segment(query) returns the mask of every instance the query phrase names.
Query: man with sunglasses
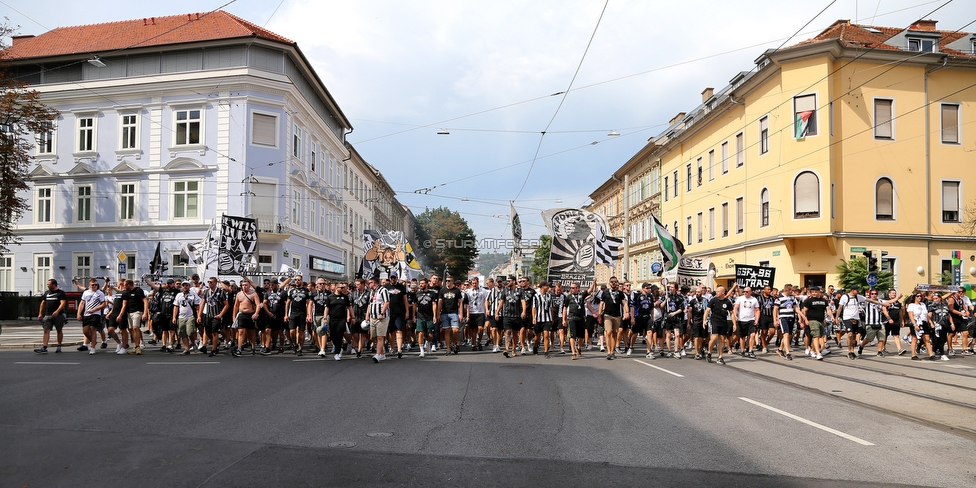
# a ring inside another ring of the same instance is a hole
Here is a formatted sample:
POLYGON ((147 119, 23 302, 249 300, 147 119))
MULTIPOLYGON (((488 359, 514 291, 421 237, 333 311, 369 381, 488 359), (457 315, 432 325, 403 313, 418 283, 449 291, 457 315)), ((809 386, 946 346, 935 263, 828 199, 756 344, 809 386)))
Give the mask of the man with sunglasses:
POLYGON ((314 337, 318 351, 317 355, 321 357, 327 356, 325 350, 327 345, 330 332, 329 322, 326 317, 326 307, 328 299, 331 294, 328 288, 328 284, 324 279, 320 278, 316 280, 315 287, 308 300, 307 311, 313 318, 313 329, 314 337))
POLYGON ((519 339, 523 326, 523 318, 525 306, 525 302, 519 289, 517 288, 514 276, 508 276, 507 288, 502 292, 498 306, 495 312, 497 318, 501 320, 505 335, 508 340, 505 344, 503 355, 507 358, 514 357, 518 355, 515 344, 519 339))
MULTIPOLYGON (((98 338, 98 333, 104 326, 102 320, 104 310, 108 304, 105 294, 99 288, 99 284, 95 278, 89 279, 89 288, 82 293, 80 306, 78 307, 77 318, 83 325, 83 332, 86 339, 91 346, 88 350, 90 355, 95 354, 96 348, 96 342, 98 338)), ((79 348, 82 352, 84 349, 79 348)))
POLYGON ((607 359, 611 360, 615 359, 615 352, 620 338, 621 324, 622 320, 630 317, 626 296, 622 291, 618 289, 618 279, 612 276, 609 281, 609 289, 602 293, 599 298, 600 304, 598 319, 603 323, 606 347, 608 352, 607 359))
POLYGON ((441 315, 441 330, 448 353, 458 354, 460 347, 460 318, 463 314, 463 309, 466 298, 462 292, 455 286, 453 278, 447 277, 445 280, 445 286, 440 290, 438 302, 438 309, 441 315))
POLYGON ((196 340, 196 329, 198 313, 197 308, 201 305, 202 301, 198 295, 192 291, 192 284, 189 280, 181 282, 181 291, 176 295, 171 312, 173 322, 176 326, 176 333, 183 346, 183 350, 182 355, 189 355, 192 345, 192 341, 196 340))

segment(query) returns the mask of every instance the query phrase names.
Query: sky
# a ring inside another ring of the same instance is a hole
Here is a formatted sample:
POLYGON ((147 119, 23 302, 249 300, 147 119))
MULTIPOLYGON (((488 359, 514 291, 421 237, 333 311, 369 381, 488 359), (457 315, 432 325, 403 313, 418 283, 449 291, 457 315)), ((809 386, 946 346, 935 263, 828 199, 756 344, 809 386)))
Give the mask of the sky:
MULTIPOLYGON (((812 2, 696 0, 609 0, 455 1, 329 0, 172 0, 159 4, 126 0, 45 0, 43 11, 11 0, 0 0, 0 12, 24 34, 39 34, 57 27, 222 9, 295 41, 355 128, 348 138, 366 160, 382 171, 400 201, 417 214, 443 205, 462 214, 480 240, 509 238, 509 201, 513 201, 521 217, 524 238, 535 238, 546 232, 539 212, 547 208, 580 206, 589 202, 589 195, 652 138, 660 134, 674 115, 698 107, 705 87, 720 89, 739 71, 749 71, 762 52, 811 38, 840 18, 877 26, 906 27, 919 18, 939 20, 938 29, 976 31, 976 4, 969 0, 821 0, 812 2)), ((481 251, 496 251, 487 243, 481 251)))

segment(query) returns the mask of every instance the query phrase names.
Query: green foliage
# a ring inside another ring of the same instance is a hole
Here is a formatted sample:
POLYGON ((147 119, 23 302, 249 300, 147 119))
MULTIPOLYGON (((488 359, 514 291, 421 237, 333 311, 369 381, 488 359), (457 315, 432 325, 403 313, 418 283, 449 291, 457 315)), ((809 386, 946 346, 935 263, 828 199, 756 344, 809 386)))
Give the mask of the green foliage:
MULTIPOLYGON (((26 88, 26 84, 10 77, 5 65, 0 62, 0 136, 0 225, 0 253, 5 253, 9 251, 8 245, 20 240, 13 233, 15 223, 31 205, 31 198, 26 190, 31 189, 27 183, 31 166, 36 134, 48 131, 47 127, 58 115, 57 111, 40 103, 40 93, 26 88)), ((7 22, 0 26, 0 39, 6 39, 16 32, 7 22)), ((3 52, 7 46, 0 44, 0 61, 3 57, 3 52)))
POLYGON ((478 253, 476 237, 466 221, 459 213, 446 207, 439 207, 435 209, 428 208, 416 217, 417 252, 421 265, 432 270, 436 273, 444 273, 445 265, 452 276, 465 279, 469 270, 473 269, 478 253))
POLYGON ((510 253, 489 253, 486 252, 480 253, 477 259, 478 268, 480 272, 487 275, 494 268, 510 259, 510 253))
POLYGON ((530 270, 531 279, 533 283, 546 279, 548 275, 548 269, 550 257, 552 238, 550 235, 542 235, 540 238, 540 244, 535 251, 533 261, 530 270))
MULTIPOLYGON (((857 286, 862 289, 868 286, 866 278, 868 274, 866 259, 858 258, 851 261, 842 260, 841 264, 836 267, 839 273, 839 285, 848 291, 853 286, 857 286)), ((894 286, 894 275, 891 273, 878 271, 878 284, 875 288, 881 293, 885 293, 894 286)))
POLYGON ((939 285, 949 286, 953 284, 954 276, 952 271, 946 270, 941 273, 939 277, 939 285))

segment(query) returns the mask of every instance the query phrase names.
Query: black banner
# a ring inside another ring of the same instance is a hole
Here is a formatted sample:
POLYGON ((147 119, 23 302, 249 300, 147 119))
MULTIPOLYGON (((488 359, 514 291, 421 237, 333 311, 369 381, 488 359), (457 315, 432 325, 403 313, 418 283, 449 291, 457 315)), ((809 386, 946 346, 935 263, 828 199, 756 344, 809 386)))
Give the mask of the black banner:
POLYGON ((258 232, 256 219, 223 215, 221 221, 219 253, 217 258, 219 275, 242 275, 250 273, 255 267, 258 249, 258 232))
POLYGON ((745 265, 735 264, 736 281, 740 289, 747 286, 753 288, 754 292, 760 290, 766 286, 774 287, 775 268, 761 266, 745 265))

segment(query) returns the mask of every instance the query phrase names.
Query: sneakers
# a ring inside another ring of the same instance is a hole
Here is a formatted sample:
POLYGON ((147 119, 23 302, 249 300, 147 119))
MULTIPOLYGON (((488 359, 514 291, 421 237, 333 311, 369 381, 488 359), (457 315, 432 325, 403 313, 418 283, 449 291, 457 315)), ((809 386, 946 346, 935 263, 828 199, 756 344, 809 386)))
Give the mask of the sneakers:
MULTIPOLYGON (((142 353, 142 349, 140 347, 136 347, 135 350, 135 354, 137 355, 141 355, 142 353)), ((58 352, 60 352, 59 350, 58 352)))
POLYGON ((849 359, 854 360, 856 359, 857 355, 853 352, 849 352, 847 356, 849 359))
POLYGON ((340 361, 341 359, 342 354, 341 351, 339 353, 335 354, 334 359, 336 361, 340 361))
POLYGON ((101 349, 106 349, 107 347, 107 342, 105 342, 103 341, 100 346, 101 349))
POLYGON ((600 352, 604 352, 605 351, 605 347, 602 345, 600 345, 599 350, 600 352))
POLYGON ((317 356, 322 357, 324 358, 326 355, 326 353, 324 349, 321 349, 317 354, 317 356))
POLYGON ((186 356, 190 355, 190 351, 189 349, 185 349, 181 354, 182 356, 186 356))
POLYGON ((825 356, 830 354, 831 352, 831 350, 829 349, 823 349, 822 351, 822 355, 825 356))
POLYGON ((58 345, 55 350, 54 352, 57 353, 61 353, 62 351, 62 346, 60 345, 58 345))
POLYGON ((43 347, 34 349, 34 352, 38 354, 47 354, 48 350, 47 351, 47 346, 41 346, 43 347))
POLYGON ((385 361, 387 356, 379 354, 377 354, 372 357, 373 362, 375 363, 379 363, 381 361, 385 361))
POLYGON ((686 357, 687 355, 686 351, 683 348, 680 352, 680 356, 682 357, 686 357))
POLYGON ((89 355, 94 355, 96 353, 96 349, 94 348, 90 348, 89 351, 89 355))
POLYGON ((559 352, 560 355, 564 355, 567 354, 565 350, 562 347, 559 352))
POLYGON ((397 353, 397 358, 400 359, 402 358, 403 352, 402 350, 398 350, 397 353))
POLYGON ((589 351, 592 350, 592 346, 591 344, 587 344, 585 350, 589 351))
POLYGON ((949 357, 947 355, 943 354, 940 358, 940 360, 945 361, 949 361, 949 357))
POLYGON ((914 355, 912 357, 911 355, 911 360, 918 361, 921 359, 918 356, 914 355))
MULTIPOLYGON (((424 358, 426 355, 424 346, 420 346, 419 349, 419 356, 420 358, 424 358)), ((496 351, 494 352, 497 352, 497 347, 496 345, 496 351)))
POLYGON ((80 352, 89 350, 89 347, 86 345, 88 344, 81 344, 76 350, 80 352))
POLYGON ((721 357, 720 357, 717 359, 717 363, 721 365, 724 365, 725 363, 724 359, 721 357))
POLYGON ((235 357, 239 358, 242 357, 242 352, 240 349, 236 349, 232 352, 232 356, 235 357))
POLYGON ((135 354, 136 348, 134 347, 132 348, 128 348, 130 349, 126 350, 126 354, 131 355, 135 354))
POLYGON ((627 348, 625 356, 626 355, 628 357, 632 355, 633 351, 633 349, 631 348, 627 348))
POLYGON ((492 350, 493 353, 498 353, 500 351, 500 347, 497 345, 495 345, 492 350))
POLYGON ((763 353, 768 353, 768 351, 766 347, 763 347, 761 351, 763 353))
POLYGON ((792 354, 788 353, 786 355, 786 359, 792 362, 793 358, 792 354))
POLYGON ((823 358, 822 354, 817 354, 815 357, 816 360, 821 361, 823 360, 823 358))
POLYGON ((703 358, 700 354, 696 354, 695 356, 695 360, 702 360, 703 358))
POLYGON ((710 363, 712 363, 712 355, 711 353, 707 353, 705 357, 707 362, 710 363))
POLYGON ((859 356, 863 354, 863 347, 865 346, 859 345, 857 351, 857 355, 859 356))
POLYGON ((756 358, 756 356, 754 352, 750 350, 748 353, 748 357, 754 359, 756 358))
POLYGON ((614 359, 613 354, 607 354, 606 359, 608 360, 612 360, 614 359))
POLYGON ((124 355, 129 354, 129 351, 125 348, 120 345, 116 352, 117 355, 124 355))

